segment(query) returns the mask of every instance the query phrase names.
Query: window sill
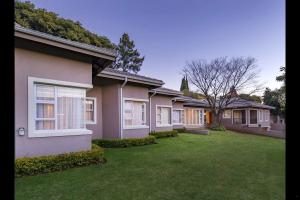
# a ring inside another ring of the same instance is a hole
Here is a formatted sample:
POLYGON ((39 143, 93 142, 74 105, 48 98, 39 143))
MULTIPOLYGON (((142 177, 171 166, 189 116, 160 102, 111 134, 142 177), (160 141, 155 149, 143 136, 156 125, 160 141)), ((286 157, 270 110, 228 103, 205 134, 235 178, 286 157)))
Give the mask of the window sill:
POLYGON ((183 125, 183 123, 174 123, 171 125, 183 125))
POLYGON ((164 124, 160 125, 156 125, 156 127, 172 127, 174 125, 172 124, 164 124))
POLYGON ((28 134, 29 139, 30 138, 39 137, 46 137, 63 136, 67 136, 84 135, 89 135, 93 133, 91 130, 85 129, 68 129, 64 130, 53 130, 35 131, 33 132, 28 134))
POLYGON ((125 130, 132 129, 145 129, 150 127, 146 125, 141 125, 139 126, 131 126, 129 127, 130 126, 127 127, 122 128, 125 130))

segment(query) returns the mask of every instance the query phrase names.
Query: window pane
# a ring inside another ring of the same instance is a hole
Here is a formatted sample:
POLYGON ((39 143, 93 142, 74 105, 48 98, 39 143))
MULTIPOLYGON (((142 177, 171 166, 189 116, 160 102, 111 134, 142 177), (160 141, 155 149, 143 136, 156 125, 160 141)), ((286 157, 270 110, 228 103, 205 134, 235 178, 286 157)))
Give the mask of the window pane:
POLYGON ((84 128, 84 103, 83 99, 85 95, 85 91, 81 89, 69 88, 65 88, 59 87, 58 89, 57 96, 58 94, 57 101, 57 119, 58 129, 77 129, 84 128))
POLYGON ((86 110, 85 117, 85 121, 88 122, 93 122, 95 121, 94 116, 95 112, 94 107, 94 103, 95 103, 93 99, 86 99, 85 106, 86 110))
POLYGON ((192 109, 186 109, 186 124, 193 124, 192 117, 193 117, 192 114, 192 109))
POLYGON ((54 118, 54 104, 49 104, 37 103, 36 108, 36 117, 39 118, 54 118))
POLYGON ((193 124, 199 124, 199 110, 194 110, 193 113, 193 124))
POLYGON ((161 109, 161 124, 171 124, 171 108, 163 107, 161 109))
POLYGON ((179 110, 173 110, 173 123, 181 123, 181 111, 179 110))
POLYGON ((36 130, 51 130, 55 129, 55 121, 53 120, 37 120, 36 123, 36 130))
POLYGON ((132 126, 141 125, 145 124, 145 104, 144 102, 136 101, 125 101, 124 110, 125 127, 126 126, 132 126))
POLYGON ((86 116, 85 114, 86 120, 86 121, 91 122, 95 121, 94 120, 94 112, 92 111, 86 111, 86 116))
POLYGON ((257 122, 257 110, 250 110, 250 124, 256 124, 257 122))
POLYGON ((54 100, 55 96, 55 90, 54 86, 46 85, 36 85, 36 98, 39 100, 54 100))

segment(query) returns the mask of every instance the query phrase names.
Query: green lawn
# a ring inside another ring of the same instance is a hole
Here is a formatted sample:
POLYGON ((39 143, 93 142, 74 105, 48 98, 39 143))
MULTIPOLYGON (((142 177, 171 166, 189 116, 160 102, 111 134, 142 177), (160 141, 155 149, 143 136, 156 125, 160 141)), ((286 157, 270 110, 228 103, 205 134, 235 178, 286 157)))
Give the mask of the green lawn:
POLYGON ((285 140, 266 137, 228 132, 210 132, 210 135, 181 134, 176 138, 159 139, 158 144, 139 147, 116 149, 106 149, 105 153, 108 163, 101 165, 96 165, 36 176, 20 178, 16 178, 16 199, 28 199, 32 200, 41 199, 67 199, 127 200, 159 200, 163 199, 176 200, 200 199, 219 200, 251 199, 255 200, 264 199, 274 200, 279 199, 285 199, 285 140))

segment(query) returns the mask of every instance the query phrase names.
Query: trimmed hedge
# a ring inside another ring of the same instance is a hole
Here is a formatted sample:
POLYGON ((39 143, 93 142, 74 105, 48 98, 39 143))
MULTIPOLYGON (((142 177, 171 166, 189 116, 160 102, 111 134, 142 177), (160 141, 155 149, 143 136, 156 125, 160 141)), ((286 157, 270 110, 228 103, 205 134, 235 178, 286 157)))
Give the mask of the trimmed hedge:
POLYGON ((187 132, 187 131, 185 127, 182 128, 174 129, 175 130, 179 133, 183 133, 187 132))
POLYGON ((226 128, 222 125, 215 124, 211 124, 209 127, 209 129, 216 131, 226 131, 226 128))
POLYGON ((104 153, 102 148, 92 143, 92 149, 88 151, 84 151, 67 153, 62 154, 45 156, 35 157, 29 157, 19 158, 15 160, 15 176, 18 177, 33 175, 51 172, 57 171, 61 171, 66 169, 93 164, 103 163, 106 161, 102 154, 104 153))
POLYGON ((117 139, 95 139, 91 142, 99 146, 106 148, 117 148, 122 147, 120 148, 126 147, 137 146, 141 146, 151 144, 155 144, 155 137, 153 136, 147 136, 149 137, 139 138, 135 138, 117 139))
POLYGON ((156 132, 152 132, 149 134, 157 138, 173 137, 179 136, 178 135, 178 134, 177 130, 174 130, 170 131, 166 131, 156 132))

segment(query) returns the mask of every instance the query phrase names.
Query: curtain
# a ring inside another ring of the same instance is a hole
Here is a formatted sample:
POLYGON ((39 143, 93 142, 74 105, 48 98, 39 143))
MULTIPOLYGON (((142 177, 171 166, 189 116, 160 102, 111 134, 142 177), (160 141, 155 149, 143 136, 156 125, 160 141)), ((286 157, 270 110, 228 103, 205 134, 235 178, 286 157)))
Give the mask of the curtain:
POLYGON ((85 91, 82 89, 68 88, 62 87, 58 87, 57 92, 57 123, 58 129, 79 129, 84 128, 84 103, 85 91))
POLYGON ((186 110, 186 124, 193 124, 192 111, 194 110, 190 109, 186 109, 185 112, 186 110))
POLYGON ((145 104, 144 102, 132 101, 125 101, 124 109, 125 115, 124 113, 125 122, 125 126, 143 125, 145 122, 144 115, 145 117, 145 104))
POLYGON ((171 108, 163 107, 161 107, 161 124, 171 124, 171 120, 170 122, 171 117, 169 116, 171 116, 170 112, 171 114, 171 108))
POLYGON ((55 103, 55 90, 54 86, 44 85, 40 84, 36 85, 36 102, 37 100, 36 107, 36 123, 35 121, 36 130, 46 130, 55 129, 55 111, 54 107, 55 103))
POLYGON ((181 123, 181 119, 180 121, 181 117, 180 112, 181 114, 180 110, 174 110, 173 113, 173 123, 181 123))
POLYGON ((199 124, 199 110, 193 110, 193 124, 199 124))

